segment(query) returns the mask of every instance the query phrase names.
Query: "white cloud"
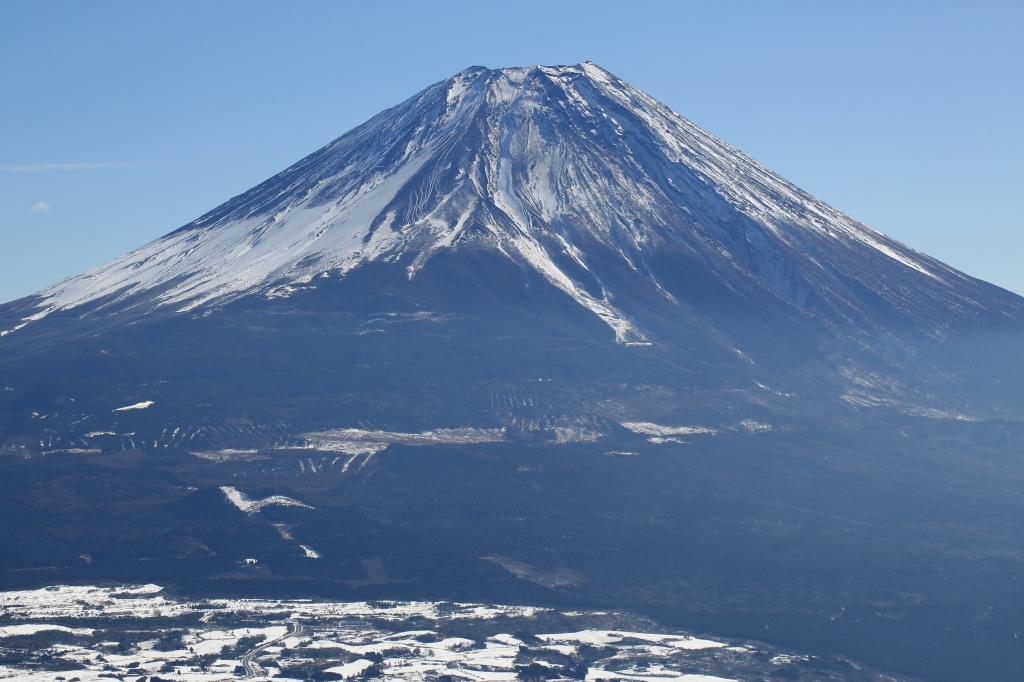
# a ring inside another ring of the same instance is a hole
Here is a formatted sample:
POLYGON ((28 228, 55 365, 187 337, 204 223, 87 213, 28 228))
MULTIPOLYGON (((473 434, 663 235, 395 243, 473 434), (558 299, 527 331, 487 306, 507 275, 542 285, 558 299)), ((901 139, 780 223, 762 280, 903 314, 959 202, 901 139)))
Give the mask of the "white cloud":
POLYGON ((34 172, 58 170, 78 170, 111 169, 144 168, 162 165, 164 164, 149 162, 142 162, 138 163, 67 163, 24 165, 0 166, 0 171, 7 172, 34 172))
POLYGON ((43 201, 39 201, 31 206, 31 211, 36 212, 49 212, 51 209, 50 205, 43 201))

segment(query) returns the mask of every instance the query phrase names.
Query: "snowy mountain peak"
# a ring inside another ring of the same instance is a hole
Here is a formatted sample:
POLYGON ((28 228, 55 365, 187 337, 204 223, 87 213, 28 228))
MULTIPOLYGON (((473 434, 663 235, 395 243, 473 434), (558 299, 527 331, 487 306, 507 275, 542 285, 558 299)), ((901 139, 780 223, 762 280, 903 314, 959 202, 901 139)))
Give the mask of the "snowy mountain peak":
POLYGON ((398 263, 411 279, 440 251, 481 248, 494 251, 535 272, 610 325, 620 342, 645 342, 647 335, 617 283, 632 277, 637 287, 680 304, 663 286, 652 262, 663 252, 684 254, 745 295, 773 297, 798 308, 828 308, 851 320, 865 317, 864 289, 907 316, 937 307, 967 315, 983 304, 971 279, 876 232, 809 195, 595 64, 585 62, 572 66, 489 69, 474 66, 380 114, 267 181, 165 237, 40 292, 25 323, 54 311, 90 304, 112 309, 188 311, 250 295, 284 297, 320 276, 341 276, 369 261, 398 263))

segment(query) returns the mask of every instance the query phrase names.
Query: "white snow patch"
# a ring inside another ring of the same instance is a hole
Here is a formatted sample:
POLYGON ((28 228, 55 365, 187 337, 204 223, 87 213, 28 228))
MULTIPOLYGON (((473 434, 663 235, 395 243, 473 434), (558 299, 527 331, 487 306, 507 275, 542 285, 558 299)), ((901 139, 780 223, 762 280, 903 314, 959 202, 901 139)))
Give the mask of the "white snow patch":
POLYGON ((417 433, 408 433, 384 431, 373 431, 349 428, 309 433, 304 435, 311 449, 349 454, 353 456, 374 454, 383 450, 393 443, 409 445, 460 444, 473 444, 505 441, 505 429, 485 429, 466 427, 454 429, 439 429, 417 433))
POLYGON ((125 411, 145 409, 149 407, 154 404, 154 401, 145 401, 114 409, 112 412, 120 412, 125 411))
POLYGON ((726 647, 727 644, 717 641, 676 635, 627 631, 591 630, 584 630, 580 632, 544 634, 536 636, 546 642, 556 642, 560 643, 571 642, 601 646, 621 643, 625 639, 637 639, 675 648, 695 650, 726 647))
POLYGON ((217 451, 197 451, 191 452, 192 455, 203 459, 220 463, 231 461, 249 461, 261 459, 266 459, 267 457, 258 453, 258 450, 252 449, 238 449, 228 448, 217 451))
POLYGON ((314 509, 313 507, 288 497, 284 496, 276 495, 265 498, 261 500, 253 500, 243 493, 231 486, 221 486, 221 490, 230 502, 247 514, 252 515, 257 513, 264 507, 274 505, 299 507, 309 509, 314 509))
POLYGON ((355 677, 359 675, 374 665, 373 662, 365 659, 361 659, 348 663, 339 666, 336 666, 325 669, 325 672, 332 673, 339 675, 344 679, 355 677))
POLYGON ((632 432, 647 435, 664 437, 665 436, 682 435, 705 434, 713 435, 718 432, 714 429, 703 427, 681 427, 664 426, 648 422, 623 422, 621 425, 632 432))
POLYGON ((6 637, 32 635, 44 631, 57 631, 69 633, 82 636, 89 636, 93 634, 94 630, 90 628, 71 628, 64 626, 39 623, 27 623, 14 625, 0 626, 0 638, 6 637))

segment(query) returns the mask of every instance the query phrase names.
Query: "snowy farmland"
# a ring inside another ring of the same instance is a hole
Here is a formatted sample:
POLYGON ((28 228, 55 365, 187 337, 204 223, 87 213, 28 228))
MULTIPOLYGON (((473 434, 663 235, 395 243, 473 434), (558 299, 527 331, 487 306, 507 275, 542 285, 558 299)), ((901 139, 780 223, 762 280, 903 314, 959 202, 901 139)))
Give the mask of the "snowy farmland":
MULTIPOLYGON (((778 650, 762 643, 693 636, 682 632, 664 632, 648 621, 622 613, 566 612, 543 608, 435 602, 319 602, 303 600, 231 599, 180 600, 166 595, 158 585, 144 585, 115 588, 64 586, 0 594, 0 679, 79 682, 122 680, 205 682, 240 679, 313 680, 367 679, 490 682, 549 679, 708 682, 757 679, 781 670, 788 679, 846 679, 841 668, 854 669, 846 660, 828 661, 778 650)), ((876 676, 859 667, 857 680, 898 678, 876 676)))

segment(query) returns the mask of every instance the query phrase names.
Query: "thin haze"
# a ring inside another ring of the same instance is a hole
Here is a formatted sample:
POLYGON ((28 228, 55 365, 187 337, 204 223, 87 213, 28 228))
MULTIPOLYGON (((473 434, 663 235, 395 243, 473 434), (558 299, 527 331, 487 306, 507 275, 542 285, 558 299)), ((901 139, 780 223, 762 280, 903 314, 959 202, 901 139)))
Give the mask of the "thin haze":
POLYGON ((562 2, 474 3, 266 3, 38 3, 0 6, 0 258, 0 302, 18 298, 165 234, 280 170, 379 111, 470 65, 503 66, 595 61, 822 199, 895 238, 983 279, 1024 294, 1024 225, 1015 205, 1024 176, 1018 160, 1024 152, 1024 6, 1018 3, 815 3, 811 2, 645 3, 562 2))

